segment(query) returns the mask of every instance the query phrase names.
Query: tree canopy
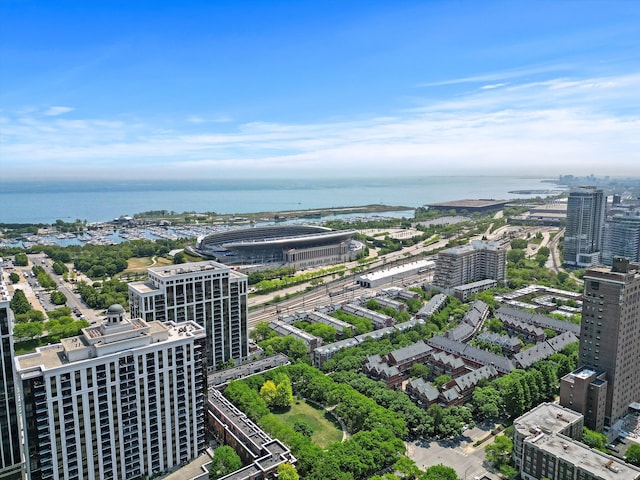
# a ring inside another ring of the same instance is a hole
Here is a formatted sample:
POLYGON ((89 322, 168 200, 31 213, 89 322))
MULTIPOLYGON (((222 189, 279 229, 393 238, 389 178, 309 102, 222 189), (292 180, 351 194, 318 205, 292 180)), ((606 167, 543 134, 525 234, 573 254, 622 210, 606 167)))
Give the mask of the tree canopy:
POLYGON ((636 466, 640 466, 640 445, 632 444, 627 448, 626 455, 626 460, 630 463, 636 466))
POLYGON ((242 461, 236 452, 230 446, 221 446, 215 449, 210 469, 210 478, 217 479, 225 476, 241 468, 242 466, 242 461))

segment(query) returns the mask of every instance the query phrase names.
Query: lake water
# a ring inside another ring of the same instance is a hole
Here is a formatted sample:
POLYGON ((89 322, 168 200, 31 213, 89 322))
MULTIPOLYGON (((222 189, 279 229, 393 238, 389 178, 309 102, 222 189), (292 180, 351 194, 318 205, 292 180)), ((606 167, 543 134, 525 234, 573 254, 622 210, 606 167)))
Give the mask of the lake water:
POLYGON ((72 221, 78 219, 92 222, 107 221, 117 217, 153 210, 164 210, 178 212, 214 212, 228 214, 323 208, 374 204, 397 205, 416 207, 429 203, 470 198, 512 199, 535 196, 509 193, 514 190, 531 190, 552 189, 554 185, 542 182, 542 178, 520 177, 418 177, 343 179, 271 179, 241 180, 235 179, 160 181, 0 181, 0 223, 53 223, 57 220, 72 221))

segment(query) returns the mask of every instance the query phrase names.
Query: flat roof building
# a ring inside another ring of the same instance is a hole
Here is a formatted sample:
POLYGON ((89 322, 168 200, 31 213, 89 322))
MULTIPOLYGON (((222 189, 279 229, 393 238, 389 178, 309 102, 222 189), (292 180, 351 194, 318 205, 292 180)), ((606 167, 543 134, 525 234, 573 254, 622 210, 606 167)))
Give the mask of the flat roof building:
POLYGON ((578 479, 583 480, 640 480, 640 469, 598 451, 575 440, 582 438, 583 419, 582 415, 555 404, 545 403, 536 407, 515 420, 513 424, 514 430, 514 443, 513 458, 523 480, 537 480, 543 478, 554 480, 578 479))
POLYGON ((210 388, 209 392, 207 420, 211 428, 216 434, 221 442, 234 448, 243 461, 244 467, 221 478, 220 480, 261 480, 269 478, 275 478, 278 466, 283 463, 295 464, 296 460, 288 447, 278 440, 271 437, 239 410, 216 389, 210 388))
POLYGON ((506 200, 484 199, 462 199, 464 200, 459 200, 435 203, 428 204, 427 207, 437 210, 454 210, 459 213, 465 211, 470 213, 497 210, 502 208, 509 202, 506 200))
POLYGON ((205 328, 207 339, 207 367, 216 368, 232 359, 239 364, 248 357, 248 317, 247 294, 248 289, 247 276, 232 269, 228 266, 212 261, 202 261, 159 267, 148 268, 148 280, 144 282, 133 282, 128 285, 131 316, 141 318, 147 322, 160 321, 173 321, 177 323, 188 321, 194 321, 205 328))
POLYGON ((416 261, 361 275, 356 278, 356 282, 360 285, 366 288, 374 288, 378 286, 396 281, 400 281, 405 278, 420 273, 425 273, 434 270, 436 266, 435 262, 428 260, 419 260, 416 261))
POLYGON ((505 280, 506 266, 506 248, 498 242, 474 241, 467 245, 448 249, 438 254, 433 284, 442 288, 451 288, 477 281, 490 279, 500 281, 505 280))
POLYGON ((15 357, 15 362, 22 399, 28 478, 32 480, 65 479, 113 480, 149 476, 168 471, 198 456, 205 448, 204 415, 206 387, 204 355, 206 331, 194 322, 150 322, 126 317, 124 308, 113 304, 107 311, 107 319, 100 324, 84 328, 80 336, 65 338, 58 344, 37 348, 36 352, 15 357))
POLYGON ((497 286, 497 281, 493 279, 485 279, 453 287, 453 292, 454 296, 464 302, 465 302, 472 296, 495 287, 497 286))
MULTIPOLYGON (((579 357, 579 365, 599 373, 606 372, 603 378, 607 381, 606 404, 604 411, 604 425, 612 425, 626 415, 631 404, 640 401, 640 376, 637 369, 640 358, 640 330, 639 326, 640 294, 640 264, 634 264, 623 258, 614 258, 612 268, 597 267, 588 269, 584 276, 585 287, 583 302, 579 357)), ((572 382, 561 382, 561 399, 569 399, 564 389, 571 388, 572 382)), ((602 419, 594 419, 594 424, 599 425, 603 423, 602 419)), ((571 409, 571 404, 562 403, 571 409)), ((580 404, 589 402, 581 400, 580 404)))

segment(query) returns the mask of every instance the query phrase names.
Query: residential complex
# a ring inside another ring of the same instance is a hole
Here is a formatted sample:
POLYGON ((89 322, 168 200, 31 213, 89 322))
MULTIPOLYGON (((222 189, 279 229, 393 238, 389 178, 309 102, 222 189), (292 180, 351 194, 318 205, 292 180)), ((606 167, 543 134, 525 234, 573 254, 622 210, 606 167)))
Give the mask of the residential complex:
POLYGON ((587 425, 591 428, 613 424, 627 414, 629 405, 640 400, 640 376, 637 369, 640 359, 640 264, 634 264, 623 258, 614 258, 612 268, 599 267, 588 269, 584 277, 585 287, 583 302, 579 358, 579 370, 564 377, 561 382, 561 401, 563 405, 584 413, 587 425), (606 388, 606 399, 603 409, 600 404, 606 388), (580 383, 588 379, 589 387, 580 387, 580 383))
POLYGON ((0 434, 2 438, 0 444, 0 480, 18 480, 24 477, 23 468, 21 438, 18 416, 17 394, 15 386, 14 355, 12 336, 12 313, 10 309, 10 300, 6 286, 2 280, 2 270, 0 266, 0 434))
POLYGON ((290 449, 279 440, 273 439, 239 410, 216 389, 210 387, 209 392, 207 422, 211 431, 215 432, 219 440, 232 447, 239 455, 243 461, 244 467, 219 479, 222 480, 260 480, 277 477, 278 466, 284 463, 294 464, 297 460, 291 453, 290 449))
POLYGON ((107 319, 100 324, 84 328, 80 336, 65 338, 58 344, 38 348, 35 353, 22 355, 15 358, 22 400, 22 420, 25 430, 27 468, 30 480, 61 479, 119 479, 149 476, 175 468, 197 456, 205 447, 205 419, 206 375, 204 355, 205 330, 193 321, 160 323, 128 318, 120 305, 112 305, 107 311, 107 319))
POLYGON ((514 445, 513 452, 514 460, 523 480, 537 480, 543 478, 551 480, 636 480, 640 479, 640 469, 626 463, 576 441, 582 438, 583 419, 582 415, 555 404, 544 403, 531 410, 514 421, 514 445))
POLYGON ((603 242, 606 200, 601 189, 587 186, 588 187, 575 187, 570 190, 567 207, 567 219, 563 250, 563 263, 569 266, 580 267, 586 267, 597 264, 599 260, 603 242))
POLYGON ((217 368, 233 359, 237 364, 248 357, 247 276, 215 261, 203 261, 148 269, 148 281, 129 283, 129 296, 130 310, 132 318, 140 318, 147 322, 160 321, 170 321, 178 323, 193 321, 205 328, 207 341, 207 367, 217 368))
POLYGON ((469 245, 451 248, 438 254, 433 284, 442 288, 451 288, 481 280, 490 279, 500 281, 505 280, 506 266, 506 248, 497 242, 479 241, 474 241, 469 245))

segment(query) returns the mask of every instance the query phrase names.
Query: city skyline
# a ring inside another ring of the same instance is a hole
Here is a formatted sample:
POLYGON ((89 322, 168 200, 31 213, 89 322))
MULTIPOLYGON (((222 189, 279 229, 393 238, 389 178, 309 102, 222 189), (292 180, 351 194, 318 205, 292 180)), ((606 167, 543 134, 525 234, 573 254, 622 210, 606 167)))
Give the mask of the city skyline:
POLYGON ((3 2, 0 13, 5 21, 0 38, 0 53, 5 73, 0 81, 0 164, 5 178, 116 178, 126 169, 129 178, 213 178, 226 175, 279 176, 353 175, 418 172, 436 174, 596 174, 634 175, 640 173, 636 135, 640 121, 636 108, 640 81, 640 6, 634 2, 568 2, 473 2, 335 3, 164 2, 161 6, 144 1, 122 7, 117 3, 33 2, 3 2))

